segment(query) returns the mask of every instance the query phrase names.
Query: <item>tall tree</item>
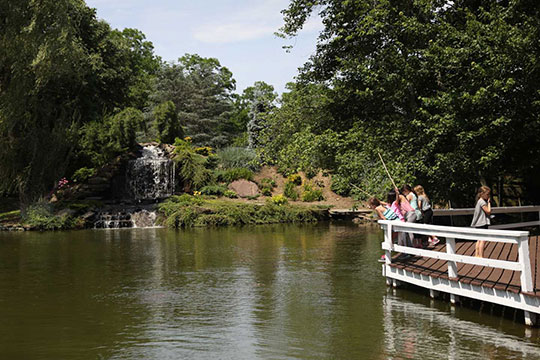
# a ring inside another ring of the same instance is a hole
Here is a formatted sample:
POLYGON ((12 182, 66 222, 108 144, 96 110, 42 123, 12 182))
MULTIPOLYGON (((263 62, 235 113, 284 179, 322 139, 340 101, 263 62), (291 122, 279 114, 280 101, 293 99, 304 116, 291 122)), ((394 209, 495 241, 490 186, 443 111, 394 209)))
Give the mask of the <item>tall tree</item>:
POLYGON ((218 147, 225 145, 230 141, 230 135, 227 130, 226 125, 230 117, 232 108, 232 92, 235 88, 235 81, 232 77, 232 73, 215 58, 204 58, 195 54, 187 54, 174 63, 163 64, 155 83, 155 90, 152 97, 155 104, 171 101, 175 104, 180 120, 186 127, 186 135, 191 137, 194 144, 201 145, 208 145, 218 147))
POLYGON ((395 2, 388 1, 292 0, 284 13, 285 25, 281 30, 286 37, 296 35, 315 10, 321 16, 325 27, 320 35, 316 52, 302 70, 300 82, 328 84, 333 91, 333 122, 325 127, 346 137, 360 141, 348 143, 356 154, 367 154, 361 158, 368 159, 380 151, 400 163, 427 188, 434 189, 440 197, 461 200, 471 198, 477 184, 481 182, 493 183, 495 179, 509 175, 516 177, 538 176, 540 144, 540 85, 534 80, 540 77, 539 51, 539 6, 527 0, 505 1, 477 1, 411 0, 395 2))

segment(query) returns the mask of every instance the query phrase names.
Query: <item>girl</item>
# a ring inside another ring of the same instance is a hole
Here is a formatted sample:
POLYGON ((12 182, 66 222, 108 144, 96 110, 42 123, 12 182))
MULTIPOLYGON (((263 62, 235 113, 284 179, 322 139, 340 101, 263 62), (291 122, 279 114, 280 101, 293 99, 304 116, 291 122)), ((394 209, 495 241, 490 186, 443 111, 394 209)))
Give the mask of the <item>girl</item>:
MULTIPOLYGON (((421 211, 423 215, 422 219, 424 224, 433 224, 433 211, 430 202, 429 198, 425 192, 424 188, 420 185, 417 185, 414 189, 418 197, 418 206, 421 211)), ((429 236, 428 242, 432 245, 436 245, 439 241, 438 237, 433 236, 429 236)))
MULTIPOLYGON (((414 210, 411 206, 407 199, 400 193, 398 187, 389 192, 387 197, 388 203, 391 203, 391 209, 397 214, 401 221, 412 222, 416 222, 416 214, 414 210)), ((408 235, 409 240, 406 246, 420 247, 421 245, 416 242, 414 238, 414 234, 410 233, 408 235)), ((400 237, 401 243, 402 241, 404 246, 405 244, 404 238, 400 237)), ((404 232, 399 234, 404 235, 404 232)))
MULTIPOLYGON (((379 200, 375 197, 373 197, 368 200, 368 205, 370 209, 375 210, 380 220, 399 220, 398 215, 384 203, 379 200)), ((379 262, 385 262, 386 258, 384 253, 379 260, 379 262)))
POLYGON ((379 201, 376 197, 371 197, 368 201, 369 208, 376 211, 379 218, 379 219, 384 220, 396 220, 398 219, 398 215, 390 208, 384 204, 379 201))
POLYGON ((419 221, 422 219, 422 213, 419 208, 418 203, 418 199, 417 195, 413 190, 410 185, 403 185, 401 189, 401 192, 406 198, 409 202, 411 206, 414 210, 416 214, 416 220, 419 221))
MULTIPOLYGON (((481 186, 478 190, 476 197, 476 204, 472 222, 471 223, 471 227, 482 229, 487 229, 490 224, 491 207, 490 194, 491 191, 489 187, 485 186, 481 186)), ((484 245, 485 241, 479 240, 476 244, 476 248, 475 257, 483 257, 484 245)))

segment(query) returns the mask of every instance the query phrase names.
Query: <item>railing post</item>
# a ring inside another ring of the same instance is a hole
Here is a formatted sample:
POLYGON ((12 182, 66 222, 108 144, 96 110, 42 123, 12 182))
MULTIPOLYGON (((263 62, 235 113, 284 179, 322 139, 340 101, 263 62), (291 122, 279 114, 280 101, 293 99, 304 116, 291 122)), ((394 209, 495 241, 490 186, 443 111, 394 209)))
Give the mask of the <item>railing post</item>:
MULTIPOLYGON (((457 265, 455 261, 449 261, 447 262, 448 268, 448 275, 450 280, 457 279, 458 276, 457 265)), ((448 254, 456 254, 455 239, 453 238, 447 238, 446 241, 446 249, 448 254)), ((451 294, 450 295, 450 301, 453 305, 457 303, 459 299, 457 295, 451 294)))
MULTIPOLYGON (((385 235, 385 240, 386 248, 388 249, 392 249, 393 245, 392 236, 392 224, 388 224, 386 228, 385 235)), ((391 250, 385 250, 385 264, 390 266, 391 262, 391 250)))
MULTIPOLYGON (((520 275, 521 289, 522 293, 533 292, 534 290, 532 280, 532 276, 530 260, 529 249, 529 241, 528 237, 520 237, 518 240, 518 246, 519 262, 521 266, 521 277, 520 275)), ((531 326, 535 325, 536 319, 536 314, 524 311, 526 325, 531 326)))

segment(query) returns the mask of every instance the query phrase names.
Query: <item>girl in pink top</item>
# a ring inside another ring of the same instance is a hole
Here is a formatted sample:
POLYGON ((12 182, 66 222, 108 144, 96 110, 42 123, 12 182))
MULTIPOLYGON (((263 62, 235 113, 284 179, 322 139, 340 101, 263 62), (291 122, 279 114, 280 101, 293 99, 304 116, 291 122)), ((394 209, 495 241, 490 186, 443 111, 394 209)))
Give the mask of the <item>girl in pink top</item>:
MULTIPOLYGON (((413 223, 416 222, 416 214, 414 210, 408 201, 404 196, 400 194, 399 189, 395 188, 389 192, 387 197, 388 203, 391 203, 391 209, 399 216, 400 220, 413 223)), ((409 233, 408 236, 407 246, 421 247, 420 242, 415 239, 413 233, 409 233)))

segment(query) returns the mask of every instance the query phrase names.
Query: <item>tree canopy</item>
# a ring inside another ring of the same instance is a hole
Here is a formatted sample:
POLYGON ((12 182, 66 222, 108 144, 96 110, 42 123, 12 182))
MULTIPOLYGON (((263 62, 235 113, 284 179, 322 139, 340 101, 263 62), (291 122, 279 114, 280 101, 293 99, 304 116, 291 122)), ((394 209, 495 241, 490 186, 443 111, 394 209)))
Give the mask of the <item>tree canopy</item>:
POLYGON ((531 1, 389 1, 293 0, 284 12, 285 26, 281 29, 284 36, 295 36, 315 11, 322 19, 324 28, 320 34, 316 52, 300 71, 299 84, 318 84, 327 88, 328 100, 324 107, 332 115, 316 122, 309 131, 315 135, 330 132, 335 139, 336 155, 320 165, 331 167, 342 176, 343 184, 353 181, 375 193, 381 193, 383 189, 376 185, 378 153, 382 153, 394 166, 394 174, 409 174, 400 181, 415 179, 441 198, 467 201, 480 183, 492 184, 506 176, 537 182, 540 145, 539 89, 539 7, 531 1), (350 159, 347 163, 341 163, 342 158, 350 159))

